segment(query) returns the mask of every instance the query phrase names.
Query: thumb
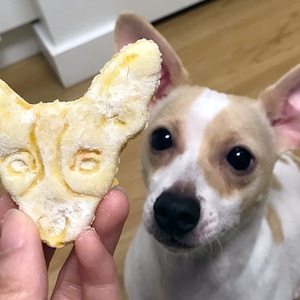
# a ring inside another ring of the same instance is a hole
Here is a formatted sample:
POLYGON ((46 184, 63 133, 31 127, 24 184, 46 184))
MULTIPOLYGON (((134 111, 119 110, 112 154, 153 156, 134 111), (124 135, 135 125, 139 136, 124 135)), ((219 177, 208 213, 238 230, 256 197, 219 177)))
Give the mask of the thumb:
POLYGON ((16 209, 10 209, 4 217, 2 228, 1 237, 0 268, 0 299, 46 299, 47 291, 47 272, 42 245, 37 228, 32 220, 25 214, 16 209))

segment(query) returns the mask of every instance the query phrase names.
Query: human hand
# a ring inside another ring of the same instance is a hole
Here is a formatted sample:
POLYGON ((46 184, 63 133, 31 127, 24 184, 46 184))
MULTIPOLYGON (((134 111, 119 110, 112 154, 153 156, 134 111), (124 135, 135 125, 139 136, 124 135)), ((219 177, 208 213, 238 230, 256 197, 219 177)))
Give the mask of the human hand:
MULTIPOLYGON (((129 208, 126 196, 117 189, 112 189, 100 203, 97 209, 93 229, 84 230, 77 238, 73 249, 61 270, 51 300, 81 299, 120 300, 120 295, 116 267, 112 256, 120 236, 125 221, 128 215, 129 208)), ((9 196, 5 194, 0 201, 0 219, 3 220, 1 231, 0 258, 0 299, 47 299, 48 289, 47 267, 55 250, 42 244, 36 227, 32 220, 25 214, 15 209, 15 205, 9 196)))

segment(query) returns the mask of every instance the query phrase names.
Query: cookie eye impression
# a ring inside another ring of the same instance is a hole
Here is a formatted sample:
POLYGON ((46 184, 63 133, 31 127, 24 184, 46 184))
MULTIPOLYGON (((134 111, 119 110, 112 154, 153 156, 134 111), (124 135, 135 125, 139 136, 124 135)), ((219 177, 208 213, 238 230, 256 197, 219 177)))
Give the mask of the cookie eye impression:
POLYGON ((22 149, 14 152, 5 156, 1 159, 1 170, 7 173, 11 176, 24 176, 31 173, 32 174, 36 174, 38 170, 36 160, 31 152, 22 149))
POLYGON ((69 152, 65 159, 61 161, 62 171, 64 179, 69 191, 72 191, 77 194, 93 196, 102 197, 113 182, 117 168, 117 157, 109 152, 91 148, 82 148, 74 151, 73 153, 69 152))
POLYGON ((19 149, 3 156, 0 160, 0 166, 1 178, 3 182, 7 189, 13 191, 13 195, 20 195, 26 191, 28 191, 37 180, 39 178, 40 166, 35 157, 33 153, 28 150, 24 149, 19 149))
POLYGON ((99 150, 87 149, 83 149, 79 150, 75 153, 73 158, 73 162, 70 167, 71 171, 82 172, 80 173, 87 174, 85 173, 90 174, 99 171, 101 167, 101 151, 99 150))

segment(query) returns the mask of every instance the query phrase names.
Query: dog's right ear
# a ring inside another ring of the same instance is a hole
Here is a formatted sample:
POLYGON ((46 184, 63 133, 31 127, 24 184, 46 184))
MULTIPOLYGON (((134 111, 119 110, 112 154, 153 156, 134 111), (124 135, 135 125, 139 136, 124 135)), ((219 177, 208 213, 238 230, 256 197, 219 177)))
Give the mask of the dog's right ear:
POLYGON ((156 99, 159 100, 166 95, 175 87, 180 85, 189 83, 189 76, 180 59, 167 41, 153 26, 142 17, 132 12, 127 12, 121 14, 117 20, 115 28, 115 47, 118 52, 122 47, 139 39, 144 38, 152 40, 158 45, 162 55, 162 64, 160 84, 156 95, 156 99))
POLYGON ((300 64, 291 70, 274 84, 269 87, 263 92, 259 96, 267 116, 274 129, 278 147, 281 152, 293 149, 300 147, 300 64))

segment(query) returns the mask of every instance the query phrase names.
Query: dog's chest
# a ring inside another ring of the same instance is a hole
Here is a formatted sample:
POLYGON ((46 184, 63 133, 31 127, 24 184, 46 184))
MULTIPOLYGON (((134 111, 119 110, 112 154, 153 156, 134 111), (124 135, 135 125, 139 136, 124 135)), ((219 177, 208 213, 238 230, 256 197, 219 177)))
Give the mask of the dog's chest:
MULTIPOLYGON (((259 291, 249 288, 249 287, 258 285, 254 282, 260 279, 248 276, 246 271, 243 275, 242 269, 242 265, 229 267, 232 257, 227 260, 224 256, 218 260, 210 261, 209 257, 206 261, 196 262, 183 257, 179 259, 177 258, 171 263, 171 258, 168 263, 168 267, 162 269, 160 281, 162 299, 187 300, 185 299, 194 300, 204 299, 215 300, 250 299, 265 300, 264 290, 259 291), (261 294, 261 298, 257 297, 261 294)), ((167 260, 165 255, 165 264, 167 260)), ((238 260, 237 256, 235 259, 238 260)))
POLYGON ((207 299, 211 300, 254 299, 260 300, 271 299, 291 299, 291 295, 300 281, 300 273, 299 268, 290 268, 290 259, 294 260, 292 265, 300 266, 300 260, 297 249, 300 242, 300 164, 299 150, 288 153, 281 157, 274 169, 273 181, 269 196, 269 203, 274 211, 269 212, 263 220, 262 225, 258 224, 260 230, 254 230, 252 235, 250 227, 241 233, 240 238, 231 241, 230 246, 222 248, 217 257, 210 256, 209 250, 206 258, 197 258, 197 255, 184 255, 180 256, 168 254, 160 248, 153 251, 157 254, 157 264, 161 271, 158 290, 161 290, 162 299, 190 300, 207 299), (252 249, 251 235, 255 241, 252 249), (260 236, 255 237, 258 231, 260 236))
MULTIPOLYGON (((230 249, 225 249, 216 257, 208 253, 207 257, 197 258, 197 256, 181 256, 170 254, 164 252, 158 253, 158 263, 161 267, 158 290, 160 291, 161 299, 187 300, 185 299, 194 300, 204 299, 211 300, 229 300, 236 299, 243 300, 254 299, 258 300, 273 299, 289 299, 292 292, 289 285, 290 273, 287 267, 287 261, 284 260, 280 261, 281 250, 275 249, 271 253, 270 243, 261 242, 255 254, 262 255, 261 259, 251 258, 251 253, 245 249, 247 246, 247 242, 245 238, 239 247, 230 247, 230 249), (285 274, 285 279, 282 279, 280 274, 285 274), (268 253, 262 254, 265 247, 268 253)), ((267 227, 266 222, 263 226, 267 227)))

